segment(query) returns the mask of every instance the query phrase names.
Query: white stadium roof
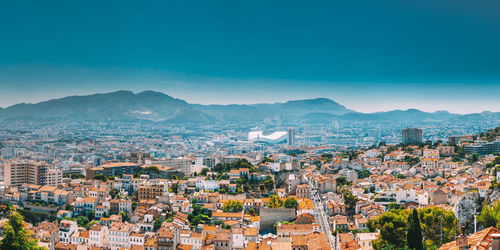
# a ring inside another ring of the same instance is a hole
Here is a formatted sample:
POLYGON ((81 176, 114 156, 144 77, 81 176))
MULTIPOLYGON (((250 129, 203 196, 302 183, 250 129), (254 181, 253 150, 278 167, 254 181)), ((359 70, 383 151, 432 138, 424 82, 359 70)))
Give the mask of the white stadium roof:
POLYGON ((263 131, 253 131, 248 133, 248 140, 256 142, 254 141, 273 143, 278 143, 283 141, 287 139, 288 132, 284 131, 279 131, 272 133, 268 135, 264 135, 263 131))

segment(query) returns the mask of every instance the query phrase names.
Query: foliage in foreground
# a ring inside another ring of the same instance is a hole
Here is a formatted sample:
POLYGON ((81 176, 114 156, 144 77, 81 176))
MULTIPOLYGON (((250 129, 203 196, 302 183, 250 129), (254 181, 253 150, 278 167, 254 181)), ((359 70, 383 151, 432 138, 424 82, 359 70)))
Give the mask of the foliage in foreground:
POLYGON ((25 227, 23 223, 23 216, 14 209, 9 216, 9 220, 4 226, 4 231, 2 235, 3 239, 0 243, 0 249, 19 250, 32 250, 45 249, 38 246, 36 240, 32 238, 32 233, 25 227))
POLYGON ((480 222, 482 226, 486 228, 489 227, 493 227, 500 228, 500 200, 489 206, 484 206, 480 214, 477 219, 478 219, 479 224, 480 222))
MULTIPOLYGON (((453 212, 434 207, 418 210, 418 216, 421 228, 424 248, 429 249, 437 248, 441 245, 440 234, 441 232, 440 227, 441 217, 442 219, 443 244, 444 243, 454 240, 460 231, 459 223, 453 212)), ((375 249, 390 249, 393 247, 400 249, 408 245, 407 240, 407 234, 409 225, 408 220, 411 210, 393 209, 372 220, 370 220, 368 226, 371 231, 380 230, 381 237, 372 243, 375 249)))

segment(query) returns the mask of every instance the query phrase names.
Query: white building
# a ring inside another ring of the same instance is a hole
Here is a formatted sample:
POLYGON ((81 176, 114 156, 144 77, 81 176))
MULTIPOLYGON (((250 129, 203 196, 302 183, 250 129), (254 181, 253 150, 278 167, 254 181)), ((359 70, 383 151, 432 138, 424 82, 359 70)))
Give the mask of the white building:
POLYGON ((109 242, 108 246, 113 250, 118 250, 121 248, 130 248, 130 235, 131 227, 129 224, 125 223, 117 222, 113 222, 110 228, 109 229, 109 234, 108 238, 109 242))
POLYGON ((362 250, 370 250, 374 249, 372 245, 372 242, 378 239, 378 237, 380 233, 357 233, 355 238, 356 238, 357 243, 360 245, 361 249, 362 250))
POLYGON ((92 246, 102 247, 107 246, 108 242, 107 238, 109 233, 107 227, 103 225, 97 224, 95 224, 90 228, 89 233, 89 245, 92 246))
POLYGON ((241 228, 234 228, 232 229, 231 230, 231 235, 232 249, 243 249, 244 247, 244 240, 243 229, 241 228))
POLYGON ((262 131, 250 131, 248 135, 248 140, 251 142, 263 142, 275 144, 278 143, 282 143, 288 140, 288 132, 282 131, 280 131, 265 135, 262 131))
POLYGON ((143 246, 145 241, 145 237, 143 233, 131 233, 130 236, 130 245, 133 246, 143 246))
POLYGON ((59 231, 59 241, 65 243, 71 243, 70 240, 71 235, 78 230, 78 226, 76 221, 68 220, 63 220, 60 222, 59 231))

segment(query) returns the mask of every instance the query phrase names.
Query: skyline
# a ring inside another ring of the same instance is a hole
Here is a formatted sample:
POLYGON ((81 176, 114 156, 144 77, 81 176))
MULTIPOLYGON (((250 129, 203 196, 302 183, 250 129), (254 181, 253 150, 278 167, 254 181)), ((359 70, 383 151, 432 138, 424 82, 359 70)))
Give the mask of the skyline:
POLYGON ((500 49, 500 3, 496 1, 473 2, 462 0, 426 1, 390 1, 379 3, 364 0, 356 3, 334 1, 310 3, 290 1, 283 3, 221 1, 216 3, 206 3, 202 1, 172 2, 137 2, 125 1, 116 4, 95 2, 75 3, 56 1, 51 4, 29 1, 7 2, 0 12, 0 29, 4 35, 0 44, 0 73, 0 108, 23 102, 32 103, 66 96, 108 92, 124 89, 136 92, 149 89, 162 92, 191 103, 210 104, 245 104, 325 97, 360 112, 371 112, 414 108, 429 112, 445 110, 455 113, 469 113, 487 111, 500 112, 500 92, 491 91, 500 87, 500 49))
POLYGON ((317 99, 324 98, 329 99, 355 112, 362 113, 373 113, 390 111, 401 110, 407 110, 414 109, 426 112, 432 113, 436 112, 445 111, 454 114, 467 114, 487 112, 495 112, 497 111, 485 110, 478 112, 465 112, 461 113, 443 109, 427 110, 419 108, 414 107, 402 108, 395 108, 383 110, 364 111, 353 108, 338 101, 329 97, 321 96, 301 98, 294 99, 272 100, 259 102, 239 103, 209 103, 193 102, 183 98, 166 93, 161 91, 148 89, 138 90, 122 89, 119 89, 106 92, 90 92, 87 94, 73 94, 39 101, 35 102, 22 102, 11 105, 7 107, 0 107, 1 108, 7 108, 13 106, 17 104, 35 104, 42 103, 47 101, 69 97, 80 96, 87 96, 97 94, 108 94, 113 92, 122 91, 130 91, 136 94, 146 91, 150 91, 159 92, 170 96, 177 99, 183 100, 190 104, 213 105, 242 105, 265 104, 271 104, 284 103, 290 101, 302 100, 317 99))

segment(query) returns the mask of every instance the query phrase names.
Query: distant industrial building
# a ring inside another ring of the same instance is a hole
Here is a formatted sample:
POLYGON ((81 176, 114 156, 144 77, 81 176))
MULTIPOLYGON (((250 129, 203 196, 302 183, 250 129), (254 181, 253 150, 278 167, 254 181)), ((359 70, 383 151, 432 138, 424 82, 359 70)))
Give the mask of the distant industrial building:
POLYGON ((464 146, 464 148, 465 152, 470 154, 475 153, 482 155, 494 153, 499 153, 500 151, 500 139, 496 141, 485 143, 480 143, 468 145, 464 146))
POLYGON ((422 143, 422 129, 416 128, 407 128, 402 130, 402 143, 405 144, 418 144, 422 143))
POLYGON ((251 131, 248 136, 248 140, 252 142, 262 142, 274 144, 278 143, 282 143, 286 141, 288 138, 288 132, 282 131, 280 131, 265 135, 263 131, 251 131))

